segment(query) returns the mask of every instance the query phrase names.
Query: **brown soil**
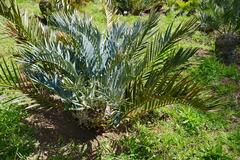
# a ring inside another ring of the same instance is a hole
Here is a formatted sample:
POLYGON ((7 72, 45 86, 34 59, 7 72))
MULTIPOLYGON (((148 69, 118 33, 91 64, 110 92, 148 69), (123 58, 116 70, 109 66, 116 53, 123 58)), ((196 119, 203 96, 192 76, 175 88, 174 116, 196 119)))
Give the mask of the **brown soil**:
POLYGON ((202 57, 206 57, 210 55, 209 51, 208 50, 200 49, 199 49, 196 54, 197 56, 202 57))
POLYGON ((65 142, 69 142, 73 140, 77 142, 86 142, 90 140, 95 139, 98 134, 99 134, 96 129, 84 129, 80 128, 77 124, 77 121, 72 117, 70 113, 61 109, 53 108, 49 108, 51 109, 44 109, 32 110, 30 111, 30 115, 26 120, 29 125, 35 130, 35 135, 37 139, 38 139, 40 144, 52 144, 56 143, 59 139, 63 140, 65 142))
POLYGON ((231 84, 235 84, 237 82, 235 81, 231 78, 228 77, 224 77, 221 81, 222 84, 226 85, 231 84))
POLYGON ((34 132, 34 138, 37 140, 36 144, 35 151, 28 159, 33 160, 38 159, 42 160, 46 160, 53 157, 59 156, 64 159, 64 158, 69 159, 95 159, 97 151, 100 146, 100 141, 111 140, 115 140, 121 137, 121 131, 111 130, 104 134, 102 130, 96 129, 88 129, 82 128, 78 126, 77 122, 70 113, 59 108, 55 108, 45 109, 47 108, 39 109, 29 110, 30 116, 24 121, 33 128, 34 132), (64 154, 67 157, 63 157, 64 154))

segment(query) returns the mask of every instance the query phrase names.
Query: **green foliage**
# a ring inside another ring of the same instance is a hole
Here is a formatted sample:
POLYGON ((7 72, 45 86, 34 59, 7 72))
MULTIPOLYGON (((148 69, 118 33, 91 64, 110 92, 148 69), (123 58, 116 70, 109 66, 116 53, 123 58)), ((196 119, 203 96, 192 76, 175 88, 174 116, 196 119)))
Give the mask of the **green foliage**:
POLYGON ((32 134, 32 132, 26 125, 22 123, 22 121, 26 116, 26 112, 19 108, 17 108, 12 106, 6 107, 8 106, 2 106, 0 103, 0 159, 20 159, 24 158, 30 154, 33 150, 33 139, 31 138, 32 134))
POLYGON ((192 37, 193 42, 191 41, 187 43, 190 43, 190 45, 194 45, 198 46, 198 47, 203 49, 205 52, 210 51, 214 49, 214 44, 215 40, 211 34, 210 35, 203 32, 197 31, 196 33, 195 31, 195 35, 194 33, 192 37))
POLYGON ((207 148, 203 150, 203 154, 202 158, 204 159, 208 159, 212 160, 216 159, 225 160, 232 160, 232 158, 227 155, 226 156, 226 152, 225 154, 223 150, 223 145, 218 144, 215 146, 210 147, 212 148, 207 148))
POLYGON ((172 117, 172 121, 178 125, 180 132, 185 134, 188 135, 199 135, 204 130, 210 129, 214 126, 211 125, 213 120, 213 118, 211 118, 202 112, 191 107, 183 106, 176 106, 173 108, 164 108, 164 110, 162 111, 164 114, 169 116, 172 117))
POLYGON ((139 15, 141 13, 148 12, 152 9, 160 9, 162 7, 163 3, 163 1, 161 0, 109 0, 113 7, 119 12, 123 14, 124 14, 124 11, 130 13, 134 15, 139 15))
POLYGON ((93 24, 101 31, 105 31, 106 29, 106 23, 107 19, 102 7, 98 7, 103 5, 102 4, 100 1, 96 1, 94 2, 90 2, 86 4, 86 6, 80 8, 80 12, 82 12, 86 14, 91 16, 93 24))
POLYGON ((172 106, 170 107, 164 107, 158 111, 161 116, 160 120, 154 121, 152 125, 145 125, 137 123, 135 126, 132 134, 122 138, 122 139, 116 143, 119 145, 116 153, 114 154, 111 152, 107 159, 178 159, 236 159, 239 155, 236 145, 239 143, 237 139, 239 134, 238 130, 233 132, 227 131, 229 126, 225 124, 227 122, 217 113, 212 113, 206 114, 193 108, 189 108, 185 106, 172 106))
POLYGON ((230 142, 228 143, 231 145, 231 149, 235 150, 240 153, 240 127, 238 126, 235 131, 232 131, 234 132, 230 134, 228 138, 230 142))
POLYGON ((181 124, 183 126, 187 133, 192 134, 198 133, 203 129, 204 125, 203 121, 202 123, 203 117, 203 116, 194 110, 189 107, 190 108, 183 108, 179 111, 179 115, 177 119, 179 124, 181 124))
POLYGON ((215 47, 216 54, 220 61, 224 62, 227 66, 236 62, 236 57, 237 53, 236 51, 237 47, 240 43, 239 35, 240 25, 240 1, 238 0, 204 0, 202 3, 200 13, 201 11, 200 18, 202 23, 201 26, 202 30, 207 32, 208 30, 217 31, 218 31, 218 37, 216 38, 215 47))
POLYGON ((210 58, 206 58, 202 61, 201 65, 197 68, 193 69, 194 72, 192 72, 194 76, 199 78, 204 84, 208 84, 211 82, 215 81, 219 81, 223 79, 225 77, 230 77, 234 80, 239 80, 240 76, 239 78, 238 70, 236 65, 233 65, 228 67, 220 63, 216 60, 217 59, 212 57, 210 58))
POLYGON ((119 142, 121 146, 124 149, 124 154, 121 155, 122 154, 119 155, 123 160, 125 156, 128 159, 144 160, 149 159, 153 159, 157 157, 157 153, 156 151, 158 150, 160 143, 157 136, 152 132, 151 132, 149 128, 146 128, 146 127, 139 124, 137 124, 136 127, 136 133, 131 137, 127 137, 119 142), (125 154, 129 155, 128 156, 124 155, 125 154))
POLYGON ((11 101, 12 104, 23 105, 27 105, 30 107, 32 106, 30 105, 35 105, 36 101, 35 101, 30 98, 26 94, 32 95, 33 96, 36 91, 35 90, 32 83, 28 80, 22 75, 20 73, 18 66, 12 61, 9 63, 8 64, 4 58, 1 60, 0 67, 0 85, 1 89, 0 91, 2 100, 2 103, 6 103, 10 101, 11 101), (30 92, 29 88, 32 88, 30 92))
POLYGON ((238 0, 203 0, 202 4, 201 5, 201 19, 202 23, 205 27, 209 27, 220 32, 221 33, 231 32, 235 32, 239 31, 240 27, 240 1, 238 0))
MULTIPOLYGON (((230 107, 237 109, 238 108, 239 104, 239 101, 237 97, 237 94, 239 87, 238 81, 240 80, 238 68, 236 65, 226 66, 218 61, 214 58, 210 57, 212 58, 204 58, 199 68, 191 68, 190 71, 192 76, 196 77, 202 84, 207 86, 213 90, 217 95, 221 97, 222 101, 226 102, 225 103, 225 106, 230 107)), ((237 110, 235 111, 237 114, 237 110)))
MULTIPOLYGON (((158 29, 159 14, 152 12, 148 19, 142 22, 135 22, 131 28, 125 24, 109 22, 106 34, 102 34, 86 17, 79 19, 80 15, 76 11, 72 12, 65 10, 48 17, 48 22, 51 27, 47 30, 36 21, 29 20, 26 27, 23 25, 19 26, 16 24, 24 24, 19 13, 9 12, 10 16, 14 15, 18 18, 17 22, 14 18, 9 19, 14 25, 22 29, 17 33, 23 35, 24 40, 19 42, 24 44, 21 49, 19 58, 22 64, 23 71, 20 73, 25 75, 34 85, 37 89, 36 95, 40 95, 39 90, 45 87, 47 93, 52 97, 57 96, 59 101, 68 109, 78 112, 74 115, 79 118, 80 124, 86 124, 87 123, 83 117, 86 115, 93 115, 87 118, 88 122, 90 119, 90 126, 94 123, 102 123, 109 120, 114 124, 118 124, 122 118, 132 116, 136 113, 149 110, 169 104, 180 103, 187 104, 199 107, 206 107, 214 105, 208 96, 200 98, 201 88, 187 77, 182 77, 181 73, 183 69, 182 66, 196 53, 197 49, 193 48, 181 48, 176 47, 177 43, 185 37, 193 33, 197 29, 197 24, 195 19, 190 20, 180 24, 174 29, 172 24, 168 26, 165 32, 159 32, 158 29)), ((3 74, 2 85, 7 76, 3 74)), ((9 70, 6 64, 4 69, 9 70)), ((15 5, 13 2, 12 6, 14 9, 15 5)), ((7 16, 2 12, 3 16, 7 16)), ((20 40, 18 36, 16 40, 20 40)), ((3 73, 6 71, 2 69, 3 73)))
POLYGON ((93 0, 39 0, 39 8, 42 14, 42 15, 46 16, 52 13, 53 12, 55 12, 61 10, 66 10, 64 11, 70 10, 74 8, 78 9, 79 8, 86 5, 88 1, 89 2, 93 0))
POLYGON ((0 4, 0 15, 6 19, 5 23, 4 24, 3 33, 1 33, 5 36, 8 36, 12 38, 14 38, 15 41, 19 43, 27 43, 25 42, 30 41, 33 43, 35 40, 35 43, 39 43, 39 41, 43 40, 43 37, 39 36, 35 36, 37 35, 44 34, 44 28, 42 25, 42 23, 38 22, 38 20, 32 16, 28 18, 28 16, 26 13, 22 14, 19 9, 14 0, 9 0, 7 4, 7 1, 1 1, 0 4), (42 38, 41 40, 38 38, 42 38))
POLYGON ((190 13, 196 10, 196 8, 197 10, 199 6, 201 1, 199 0, 186 0, 188 1, 182 0, 166 0, 166 3, 167 7, 171 9, 171 10, 175 10, 186 13, 190 13))
MULTIPOLYGON (((128 133, 121 133, 113 138, 124 135, 120 142, 117 142, 117 149, 115 142, 112 144, 111 137, 105 136, 98 138, 100 147, 97 151, 98 159, 110 159, 108 160, 119 159, 125 160, 140 159, 237 159, 240 157, 240 147, 239 110, 235 103, 235 96, 231 101, 238 110, 233 110, 229 105, 221 111, 209 112, 202 112, 192 107, 169 105, 142 115, 137 121, 138 122, 128 133), (104 139, 104 144, 100 139, 104 139)), ((5 104, 0 108, 0 159, 25 159, 32 151, 34 142, 31 141, 31 132, 26 126, 21 123, 21 119, 25 118, 26 112, 19 108, 10 107, 5 104)), ((204 85, 208 86, 218 93, 228 98, 232 98, 232 94, 238 89, 239 76, 237 66, 234 65, 227 67, 218 62, 215 58, 210 57, 206 57, 201 61, 197 61, 197 63, 201 62, 200 68, 195 67, 190 69, 191 75, 204 85)), ((91 144, 86 145, 75 142, 66 145, 59 142, 60 149, 50 147, 47 149, 52 155, 47 158, 52 159, 74 159, 89 158, 88 154, 85 155, 87 149, 91 148, 91 144)), ((11 85, 7 85, 12 89, 9 90, 4 89, 0 96, 1 102, 3 102, 3 95, 6 101, 17 96, 23 96, 22 91, 16 92, 17 87, 12 84, 21 82, 16 80, 19 75, 15 75, 14 71, 17 65, 12 66, 11 62, 5 57, 6 63, 1 59, 0 63, 7 76, 1 82, 2 86, 9 78, 11 85), (5 68, 9 67, 10 72, 5 68), (10 74, 13 76, 12 80, 10 74)), ((187 35, 174 48, 180 47, 195 46, 210 50, 214 47, 208 45, 213 43, 212 36, 197 31, 191 38, 187 35)), ((82 8, 83 11, 93 15, 94 25, 106 32, 101 34, 104 38, 108 33, 106 27, 106 20, 99 3, 90 3, 86 7, 82 8)), ((59 33, 58 44, 55 40, 55 34, 51 34, 52 41, 48 44, 48 31, 44 29, 47 43, 43 45, 41 40, 38 41, 41 45, 29 39, 37 48, 44 47, 50 50, 55 45, 60 48, 63 46, 72 46, 72 39, 67 36, 58 32, 60 29, 56 27, 55 31, 59 33)), ((161 30, 161 34, 165 32, 168 26, 174 19, 175 23, 172 30, 178 26, 178 22, 184 21, 190 17, 182 16, 174 18, 176 15, 171 13, 167 16, 162 16, 160 25, 156 27, 161 30)), ((55 106, 56 102, 52 99, 45 98, 50 97, 59 98, 58 94, 48 89, 42 91, 46 96, 39 102, 48 102, 52 101, 51 106, 55 106)), ((36 12, 36 5, 29 1, 20 0, 22 8, 36 12)), ((1 41, 1 49, 8 50, 5 44, 9 46, 16 44, 1 41)), ((129 22, 138 19, 133 16, 119 17, 129 22)), ((41 38, 42 34, 41 32, 36 33, 32 32, 35 38, 41 38)), ((71 77, 57 69, 59 76, 71 77)), ((43 95, 39 90, 34 92, 34 97, 39 94, 38 98, 43 95)), ((20 65, 21 76, 25 77, 24 68, 20 65)), ((43 89, 41 84, 34 82, 38 89, 39 85, 43 89)), ((90 104, 97 104, 102 105, 101 103, 95 101, 90 104)), ((94 110, 91 110, 87 113, 96 114, 94 110)), ((33 61, 42 63, 43 58, 38 61, 33 61)), ((73 52, 80 53, 80 49, 73 52)), ((4 75, 1 68, 0 75, 4 75)), ((53 50, 57 53, 62 53, 59 51, 53 50)), ((54 67, 50 68, 51 72, 55 66, 54 62, 54 67)), ((148 18, 145 15, 143 19, 148 18)), ((131 29, 128 23, 127 27, 131 29)), ((34 29, 30 27, 29 31, 34 29)), ((82 89, 82 87, 78 87, 77 89, 82 89)), ((181 79, 182 75, 177 78, 181 79)), ((72 38, 76 41, 76 37, 72 38)), ((54 82, 53 78, 49 78, 54 82)), ((33 87, 30 85, 28 89, 33 87)), ((44 104, 41 106, 49 106, 44 104)), ((46 51, 41 48, 41 51, 46 51)), ((55 54, 54 52, 48 53, 55 54)))

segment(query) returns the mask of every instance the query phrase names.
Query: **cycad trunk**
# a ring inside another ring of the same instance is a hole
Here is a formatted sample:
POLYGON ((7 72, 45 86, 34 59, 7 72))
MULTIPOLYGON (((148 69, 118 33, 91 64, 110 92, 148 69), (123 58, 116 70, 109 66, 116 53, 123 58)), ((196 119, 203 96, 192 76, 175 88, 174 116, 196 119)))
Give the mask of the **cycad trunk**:
POLYGON ((90 128, 103 128, 108 125, 109 119, 111 117, 112 113, 111 107, 109 106, 105 106, 107 107, 101 107, 101 109, 93 108, 88 108, 81 110, 76 110, 73 112, 72 112, 74 117, 77 119, 78 123, 81 127, 90 128))
POLYGON ((224 34, 223 34, 216 39, 215 48, 216 49, 216 53, 218 57, 221 61, 227 65, 229 65, 235 63, 236 59, 236 50, 239 43, 239 39, 238 36, 232 33, 226 33, 224 34))

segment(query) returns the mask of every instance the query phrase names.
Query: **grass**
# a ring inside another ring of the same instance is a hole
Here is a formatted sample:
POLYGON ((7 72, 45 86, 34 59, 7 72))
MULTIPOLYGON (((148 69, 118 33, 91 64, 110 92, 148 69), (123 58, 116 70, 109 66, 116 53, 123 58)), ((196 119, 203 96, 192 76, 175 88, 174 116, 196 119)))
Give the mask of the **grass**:
MULTIPOLYGON (((23 121, 28 115, 26 110, 20 107, 7 105, 0 102, 0 159, 9 160, 20 159, 24 159, 30 155, 33 151, 35 141, 33 137, 33 131, 30 127, 23 123, 23 121)), ((0 36, 0 57, 5 57, 11 56, 14 51, 15 43, 13 39, 4 36, 0 36)), ((32 13, 38 13, 37 4, 33 1, 27 0, 17 0, 18 5, 21 9, 23 8, 27 10, 27 12, 32 13)), ((0 17, 0 23, 4 24, 4 19, 0 17)), ((1 28, 0 32, 2 32, 1 28)))
MULTIPOLYGON (((100 147, 97 153, 100 159, 110 160, 115 159, 129 160, 152 159, 158 160, 165 159, 197 159, 218 160, 238 159, 240 156, 240 129, 239 120, 240 114, 238 101, 236 98, 237 93, 240 89, 238 84, 240 79, 238 67, 235 65, 228 67, 218 62, 213 53, 214 47, 214 35, 198 32, 184 41, 181 46, 187 46, 198 47, 209 52, 209 56, 197 57, 193 60, 195 65, 189 68, 188 73, 199 81, 203 85, 214 91, 214 93, 221 97, 223 102, 229 102, 222 106, 219 111, 211 112, 203 112, 197 109, 187 106, 167 106, 152 112, 147 115, 136 120, 129 132, 117 140, 106 139, 100 143, 100 147)), ((0 104, 0 159, 23 159, 29 156, 33 151, 35 141, 32 137, 32 130, 21 122, 27 116, 27 112, 21 108, 0 104)), ((100 3, 98 1, 89 3, 80 10, 91 16, 97 27, 104 31, 106 24, 106 19, 100 3)), ((48 158, 53 159, 71 159, 69 155, 65 156, 65 152, 72 150, 78 151, 82 146, 73 142, 67 146, 62 146, 58 154, 48 158)), ((174 19, 175 25, 191 17, 182 16, 175 18, 174 13, 161 17, 160 28, 163 31, 174 19)), ((9 39, 0 39, 0 56, 9 56, 15 44, 13 40, 9 39)), ((26 9, 31 13, 39 13, 37 5, 34 1, 26 0, 17 0, 20 7, 26 9)), ((143 19, 146 17, 126 16, 118 16, 119 19, 130 24, 139 19, 143 19)))
POLYGON ((34 141, 33 136, 33 132, 28 126, 21 122, 27 116, 27 112, 24 110, 18 107, 8 106, 4 105, 4 106, 0 104, 0 159, 12 160, 13 159, 21 159, 29 155, 33 150, 34 141))
MULTIPOLYGON (((0 36, 0 57, 5 56, 10 56, 10 52, 11 54, 13 47, 14 49, 15 41, 10 38, 5 37, 1 35, 0 36)), ((35 14, 40 12, 38 8, 38 4, 35 1, 31 0, 17 0, 17 4, 19 5, 20 9, 32 14, 35 13, 35 14)), ((0 17, 0 24, 4 25, 4 19, 0 17)), ((1 28, 2 28, 1 26, 0 31, 1 32, 2 32, 1 28)))
POLYGON ((38 7, 38 2, 37 4, 35 0, 17 0, 17 3, 20 8, 20 9, 24 10, 29 13, 33 13, 36 14, 40 13, 40 11, 38 7))
POLYGON ((174 108, 170 107, 165 107, 152 117, 155 122, 146 124, 144 119, 144 123, 136 123, 133 130, 129 136, 123 138, 117 142, 119 150, 117 153, 111 154, 113 151, 107 152, 110 154, 106 154, 107 150, 105 152, 107 159, 114 159, 114 158, 123 160, 126 159, 185 159, 236 159, 240 156, 238 147, 234 147, 240 142, 236 137, 239 137, 239 126, 233 130, 225 131, 232 125, 224 120, 219 121, 220 115, 213 113, 206 114, 193 108, 182 106, 175 106, 174 108))
MULTIPOLYGON (((15 44, 13 39, 6 37, 2 35, 0 35, 0 57, 7 56, 11 55, 9 54, 13 48, 14 44, 15 44)), ((1 34, 3 31, 2 32, 2 27, 4 24, 4 19, 0 17, 0 27, 1 25, 0 30, 1 34)))
MULTIPOLYGON (((80 12, 84 13, 85 14, 89 17, 91 17, 93 22, 100 30, 105 31, 107 20, 106 21, 105 11, 104 11, 102 3, 99 1, 94 1, 96 2, 91 2, 87 3, 85 7, 80 8, 80 12)), ((115 18, 120 21, 123 22, 124 22, 130 25, 134 23, 134 22, 138 20, 145 19, 146 17, 133 16, 133 15, 126 16, 116 15, 115 18)))

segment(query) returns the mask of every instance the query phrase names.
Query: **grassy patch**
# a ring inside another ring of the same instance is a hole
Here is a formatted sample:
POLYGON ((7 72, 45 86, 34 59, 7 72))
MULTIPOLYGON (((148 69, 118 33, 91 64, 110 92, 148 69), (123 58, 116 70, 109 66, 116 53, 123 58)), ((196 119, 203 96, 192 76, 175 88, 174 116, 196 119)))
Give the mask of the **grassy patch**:
MULTIPOLYGON (((13 48, 14 50, 15 44, 15 43, 13 39, 6 37, 2 35, 0 35, 0 57, 7 56, 11 55, 12 51, 13 48)), ((17 4, 20 8, 20 9, 25 11, 31 15, 32 14, 36 14, 40 12, 38 8, 38 4, 35 1, 31 0, 16 0, 17 4)), ((4 20, 1 16, 0 18, 0 22, 1 26, 0 31, 2 34, 2 28, 4 24, 4 20)))
POLYGON ((20 159, 25 157, 32 153, 33 149, 33 145, 32 130, 26 125, 22 123, 22 120, 26 117, 27 113, 23 110, 22 109, 11 106, 4 106, 0 105, 0 159, 20 159))
MULTIPOLYGON (((220 114, 212 113, 205 114, 202 112, 193 108, 185 106, 176 106, 174 107, 165 107, 158 111, 160 117, 166 117, 149 124, 143 124, 137 123, 134 128, 131 134, 118 141, 118 152, 114 154, 109 153, 108 158, 113 160, 114 158, 123 160, 126 159, 225 159, 236 159, 239 155, 238 147, 235 146, 239 143, 239 131, 232 130, 228 130, 231 124, 224 120, 219 120, 220 114)), ((156 120, 155 116, 152 117, 156 120)))
POLYGON ((230 78, 237 81, 240 80, 240 78, 236 64, 228 67, 218 61, 217 60, 217 59, 213 57, 208 57, 210 58, 204 58, 202 61, 202 62, 199 67, 191 69, 192 76, 196 77, 201 83, 205 85, 218 82, 222 80, 226 77, 230 78))
POLYGON ((37 14, 40 13, 39 6, 38 8, 38 3, 36 1, 32 0, 17 0, 17 3, 20 8, 21 9, 25 11, 27 11, 27 12, 32 14, 33 13, 37 14))

